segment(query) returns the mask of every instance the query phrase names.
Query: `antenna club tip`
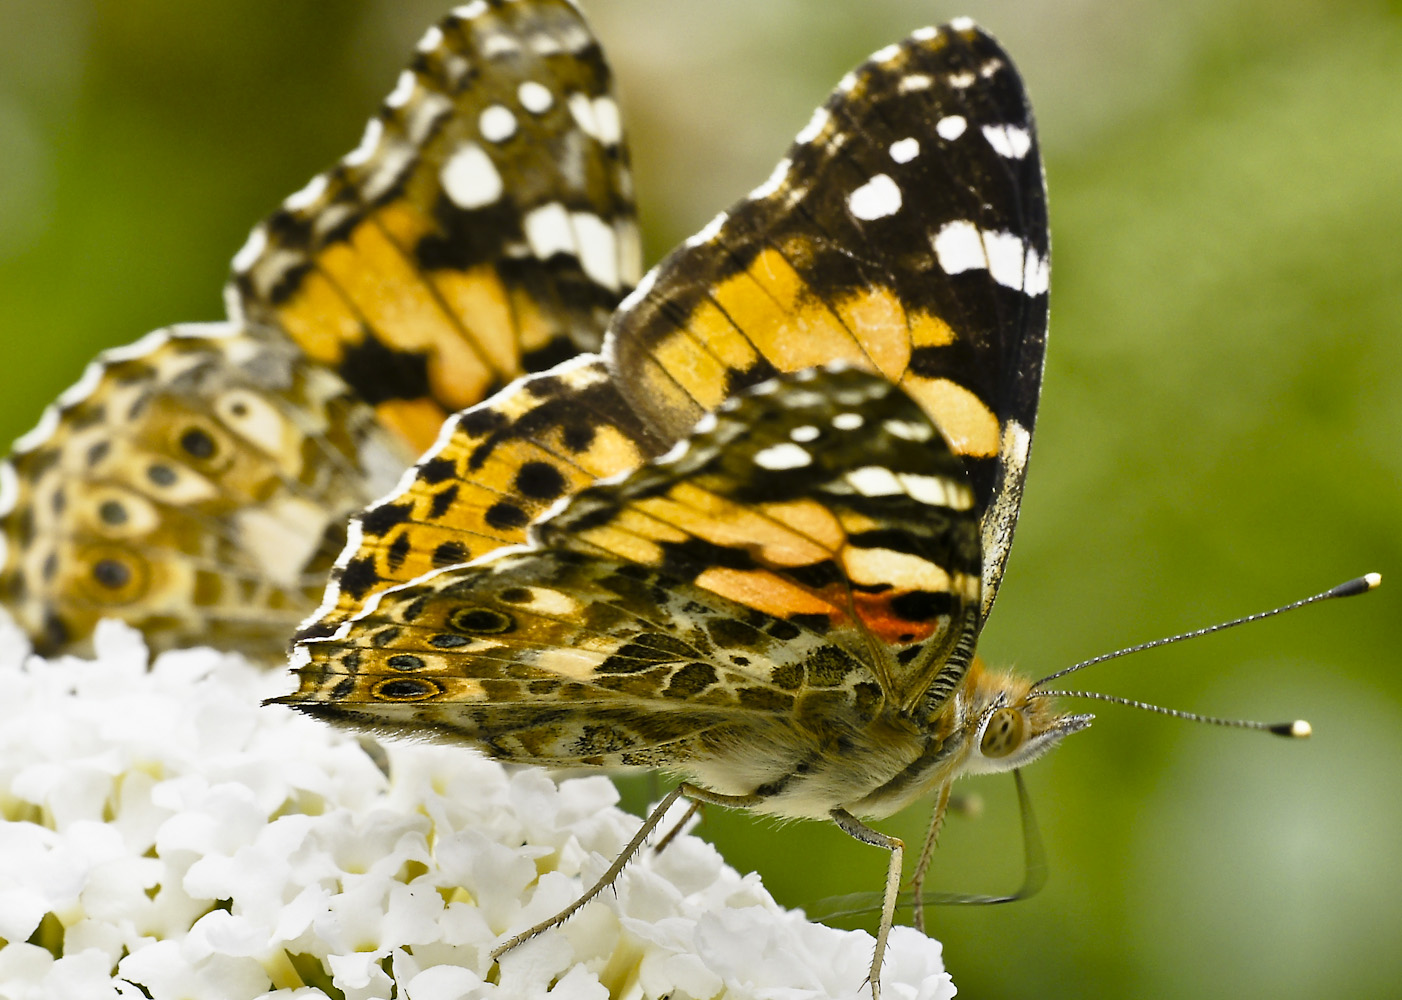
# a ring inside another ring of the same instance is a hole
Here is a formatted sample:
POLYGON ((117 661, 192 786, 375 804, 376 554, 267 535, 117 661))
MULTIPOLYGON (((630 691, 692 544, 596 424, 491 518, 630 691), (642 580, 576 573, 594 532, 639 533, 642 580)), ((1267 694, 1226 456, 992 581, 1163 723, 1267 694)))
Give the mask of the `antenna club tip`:
POLYGON ((1293 739, 1308 739, 1312 734, 1312 727, 1308 721, 1301 719, 1286 723, 1282 723, 1268 727, 1271 733, 1293 739))
POLYGON ((1327 598, 1347 597, 1363 594, 1373 590, 1380 586, 1382 581, 1381 574, 1372 572, 1349 581, 1334 588, 1323 596, 1327 598))

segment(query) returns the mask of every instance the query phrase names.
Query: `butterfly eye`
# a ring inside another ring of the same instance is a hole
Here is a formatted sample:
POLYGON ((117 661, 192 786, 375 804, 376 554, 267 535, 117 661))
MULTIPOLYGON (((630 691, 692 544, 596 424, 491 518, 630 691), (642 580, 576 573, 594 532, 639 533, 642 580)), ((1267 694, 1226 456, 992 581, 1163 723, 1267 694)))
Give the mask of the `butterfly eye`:
POLYGON ((1025 719, 1022 712, 1014 708, 1006 707, 994 711, 985 727, 981 742, 980 749, 983 756, 994 759, 1006 757, 1022 745, 1026 729, 1025 719))

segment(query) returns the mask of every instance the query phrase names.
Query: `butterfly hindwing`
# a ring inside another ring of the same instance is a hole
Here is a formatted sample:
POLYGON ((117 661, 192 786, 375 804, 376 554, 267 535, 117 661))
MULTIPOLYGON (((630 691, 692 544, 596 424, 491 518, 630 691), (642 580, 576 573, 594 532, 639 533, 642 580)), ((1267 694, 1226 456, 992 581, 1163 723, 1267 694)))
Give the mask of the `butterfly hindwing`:
POLYGON ((782 372, 844 359, 900 383, 924 408, 968 466, 984 543, 983 614, 992 605, 1015 522, 1037 404, 1045 348, 1049 245, 1042 169, 1031 113, 1016 70, 996 42, 971 24, 925 30, 883 50, 845 79, 804 130, 769 180, 662 262, 625 304, 610 328, 606 350, 629 402, 665 436, 679 434, 736 390, 782 372))
POLYGON ((3 562, 0 585, 6 604, 43 654, 85 650, 94 625, 101 617, 120 617, 141 629, 154 650, 211 643, 271 660, 284 652, 290 631, 314 603, 342 541, 344 519, 392 483, 409 456, 336 375, 312 363, 279 335, 224 323, 170 328, 99 356, 79 383, 62 395, 3 465, 3 562))
POLYGON ((596 349, 609 316, 638 278, 640 256, 626 157, 608 70, 597 43, 573 6, 563 0, 481 0, 458 8, 425 36, 413 61, 366 130, 361 146, 296 194, 255 230, 235 262, 228 296, 232 313, 284 330, 313 358, 336 369, 385 421, 419 450, 431 444, 445 415, 478 402, 524 372, 542 370, 583 350, 596 349))
POLYGON ((784 377, 739 397, 668 454, 616 481, 587 488, 534 528, 531 541, 385 591, 330 635, 299 644, 301 690, 282 702, 353 725, 419 729, 473 743, 506 758, 551 763, 683 765, 741 741, 747 728, 861 726, 883 711, 914 711, 942 704, 966 667, 977 619, 980 581, 977 524, 964 468, 914 401, 890 382, 855 370, 825 370, 784 377))

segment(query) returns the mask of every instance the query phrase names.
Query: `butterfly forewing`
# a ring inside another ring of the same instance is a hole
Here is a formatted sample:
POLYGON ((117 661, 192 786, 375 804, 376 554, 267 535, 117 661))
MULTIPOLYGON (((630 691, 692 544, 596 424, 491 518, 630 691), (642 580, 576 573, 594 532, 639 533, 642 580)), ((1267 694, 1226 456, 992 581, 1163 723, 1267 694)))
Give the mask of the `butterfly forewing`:
POLYGON ((1014 526, 1038 398, 1045 346, 1049 250, 1043 179, 1032 117, 1018 76, 1007 56, 990 37, 972 26, 929 29, 879 53, 847 77, 803 131, 771 178, 658 266, 614 320, 606 348, 629 401, 665 434, 679 434, 736 389, 782 372, 844 359, 899 382, 924 408, 968 466, 984 537, 984 615, 996 591, 1014 526))
POLYGON ((420 450, 432 443, 445 415, 479 401, 523 372, 541 370, 599 343, 609 315, 637 279, 640 258, 626 157, 608 70, 598 46, 574 7, 564 0, 484 1, 459 8, 426 34, 413 61, 368 127, 360 147, 287 201, 255 231, 235 262, 229 297, 232 310, 287 331, 313 358, 334 367, 391 426, 420 450))

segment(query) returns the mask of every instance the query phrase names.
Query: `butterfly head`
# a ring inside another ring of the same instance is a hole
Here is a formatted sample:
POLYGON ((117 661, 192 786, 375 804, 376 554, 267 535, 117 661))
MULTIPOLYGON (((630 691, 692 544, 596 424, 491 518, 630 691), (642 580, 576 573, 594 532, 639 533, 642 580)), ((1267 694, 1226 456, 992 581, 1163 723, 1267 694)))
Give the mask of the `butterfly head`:
POLYGON ((1089 714, 1068 714, 1060 711, 1055 700, 1033 690, 1031 681, 1013 673, 989 669, 976 660, 970 669, 960 700, 960 731, 967 749, 961 772, 965 774, 998 773, 1024 766, 1056 746, 1065 736, 1088 727, 1094 718, 1089 714))

